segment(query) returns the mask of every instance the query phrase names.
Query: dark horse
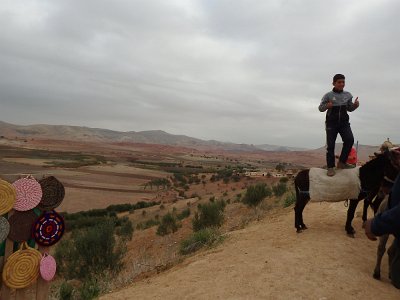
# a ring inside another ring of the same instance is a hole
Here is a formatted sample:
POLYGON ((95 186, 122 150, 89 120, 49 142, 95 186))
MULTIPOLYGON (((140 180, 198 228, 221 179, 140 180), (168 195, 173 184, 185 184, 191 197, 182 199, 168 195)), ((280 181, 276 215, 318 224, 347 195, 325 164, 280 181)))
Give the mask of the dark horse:
MULTIPOLYGON (((351 225, 358 202, 365 199, 364 205, 363 220, 365 221, 367 217, 367 209, 369 204, 373 207, 375 212, 378 208, 380 203, 376 203, 373 206, 371 201, 377 194, 383 180, 394 180, 398 172, 391 162, 391 151, 386 151, 381 154, 377 154, 375 158, 371 160, 361 167, 359 171, 359 175, 361 184, 361 191, 357 199, 351 199, 347 215, 347 219, 345 227, 346 232, 350 235, 354 235, 355 231, 351 225)), ((310 169, 299 171, 295 179, 296 198, 295 211, 295 227, 298 233, 308 228, 303 221, 302 213, 306 205, 310 200, 309 189, 309 170, 310 169)))

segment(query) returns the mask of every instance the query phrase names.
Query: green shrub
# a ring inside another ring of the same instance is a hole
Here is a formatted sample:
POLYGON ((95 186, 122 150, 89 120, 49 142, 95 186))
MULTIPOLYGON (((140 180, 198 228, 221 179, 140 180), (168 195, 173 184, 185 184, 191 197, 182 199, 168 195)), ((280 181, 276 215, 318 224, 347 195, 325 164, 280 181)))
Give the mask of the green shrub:
POLYGON ((226 205, 225 201, 216 201, 210 202, 199 206, 199 210, 196 213, 192 221, 193 229, 195 232, 208 227, 219 227, 223 224, 224 218, 224 210, 226 205))
POLYGON ((58 271, 67 279, 79 279, 86 278, 93 275, 100 274, 107 270, 116 272, 119 271, 122 265, 122 259, 126 251, 126 240, 122 239, 117 242, 114 235, 115 224, 110 220, 87 229, 78 231, 73 233, 70 239, 64 239, 57 246, 55 253, 55 257, 58 263, 58 271))
POLYGON ((100 293, 100 289, 98 285, 97 280, 93 279, 87 279, 79 289, 80 297, 83 300, 90 300, 94 299, 98 297, 100 293))
POLYGON ((134 229, 132 222, 128 219, 127 219, 123 221, 120 227, 116 229, 116 233, 123 238, 127 240, 131 240, 133 235, 134 229))
POLYGON ((279 197, 283 195, 287 191, 287 187, 285 183, 278 183, 277 185, 273 186, 273 192, 275 196, 279 197))
POLYGON ((67 282, 64 281, 61 285, 59 291, 60 300, 68 300, 72 299, 73 291, 74 290, 72 285, 67 282))
POLYGON ((179 226, 177 222, 177 220, 173 214, 169 213, 165 215, 164 215, 158 228, 157 229, 157 234, 161 236, 176 232, 178 230, 179 226))
POLYGON ((287 183, 288 182, 288 178, 287 177, 284 177, 280 178, 279 182, 282 183, 287 183))
POLYGON ((295 203, 296 201, 296 196, 294 192, 292 192, 290 193, 286 196, 283 206, 285 207, 288 207, 295 203))
POLYGON ((180 253, 184 255, 194 252, 201 248, 205 246, 211 246, 222 240, 222 238, 218 230, 214 228, 205 228, 193 233, 190 237, 182 241, 180 247, 180 253))
POLYGON ((188 217, 189 217, 191 212, 189 208, 184 209, 181 213, 177 214, 177 216, 178 220, 182 220, 188 217))
POLYGON ((273 194, 272 193, 269 187, 264 183, 259 183, 255 185, 253 185, 248 187, 242 201, 249 206, 257 206, 264 198, 269 197, 273 194))

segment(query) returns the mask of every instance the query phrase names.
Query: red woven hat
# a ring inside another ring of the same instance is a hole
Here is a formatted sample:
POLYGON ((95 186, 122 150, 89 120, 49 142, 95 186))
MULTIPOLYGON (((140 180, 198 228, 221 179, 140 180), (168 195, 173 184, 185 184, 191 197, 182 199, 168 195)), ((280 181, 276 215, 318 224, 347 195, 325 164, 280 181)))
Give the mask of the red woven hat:
POLYGON ((61 238, 64 233, 65 227, 63 218, 59 214, 54 211, 50 211, 48 212, 44 212, 35 222, 32 228, 34 238, 38 244, 45 246, 50 246, 58 242, 61 238))
POLYGON ((51 281, 54 277, 56 272, 56 262, 54 258, 50 255, 48 253, 44 253, 40 263, 40 273, 42 278, 47 281, 51 281))
POLYGON ((24 178, 16 181, 12 184, 16 191, 16 200, 14 205, 14 209, 20 211, 26 211, 32 209, 38 205, 41 200, 42 196, 42 190, 40 185, 35 179, 31 178, 24 178))

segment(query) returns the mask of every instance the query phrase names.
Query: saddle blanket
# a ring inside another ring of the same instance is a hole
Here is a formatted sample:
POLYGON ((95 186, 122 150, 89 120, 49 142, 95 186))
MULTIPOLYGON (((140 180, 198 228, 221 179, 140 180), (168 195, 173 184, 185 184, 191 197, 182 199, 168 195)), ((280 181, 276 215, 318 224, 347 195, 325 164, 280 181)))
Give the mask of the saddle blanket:
POLYGON ((360 166, 352 169, 337 169, 335 176, 329 177, 326 169, 316 168, 311 168, 309 172, 309 178, 310 186, 309 191, 310 197, 310 201, 317 202, 327 201, 328 202, 337 202, 349 199, 357 199, 361 190, 361 185, 359 177, 359 172, 360 166))

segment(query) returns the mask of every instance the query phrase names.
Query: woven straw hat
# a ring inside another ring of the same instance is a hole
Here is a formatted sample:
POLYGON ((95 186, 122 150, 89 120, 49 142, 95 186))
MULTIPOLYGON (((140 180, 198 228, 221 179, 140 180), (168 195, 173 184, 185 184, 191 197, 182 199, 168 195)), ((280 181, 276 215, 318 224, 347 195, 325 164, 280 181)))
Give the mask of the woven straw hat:
POLYGON ((42 190, 40 184, 33 178, 23 178, 14 182, 13 185, 16 190, 16 201, 14 205, 14 209, 20 211, 26 211, 32 209, 38 205, 41 200, 42 196, 42 190))
POLYGON ((38 206, 39 209, 44 210, 51 210, 59 206, 63 200, 65 195, 65 191, 64 187, 54 176, 50 176, 39 181, 41 186, 43 195, 41 200, 38 206))
POLYGON ((0 215, 3 215, 8 212, 12 209, 15 203, 16 199, 16 191, 14 187, 9 183, 5 181, 0 179, 0 215))
POLYGON ((42 278, 47 281, 51 281, 54 277, 56 272, 56 262, 54 258, 50 255, 48 253, 44 253, 40 263, 40 273, 42 278))
POLYGON ((2 276, 4 282, 7 286, 11 288, 20 289, 25 288, 29 286, 38 278, 39 274, 39 267, 42 256, 39 251, 35 249, 30 247, 24 242, 21 245, 20 249, 8 257, 5 263, 2 276))
POLYGON ((19 242, 26 241, 32 238, 32 226, 36 220, 37 216, 32 210, 24 212, 15 211, 13 215, 9 218, 10 227, 9 238, 14 241, 19 242))
POLYGON ((45 246, 49 246, 53 245, 59 241, 64 233, 65 229, 64 219, 57 213, 54 211, 50 211, 48 212, 44 212, 41 216, 37 218, 34 224, 32 229, 35 240, 38 244, 45 246))
POLYGON ((10 230, 10 226, 8 220, 6 218, 2 217, 0 217, 0 243, 1 243, 6 239, 8 235, 10 230))

